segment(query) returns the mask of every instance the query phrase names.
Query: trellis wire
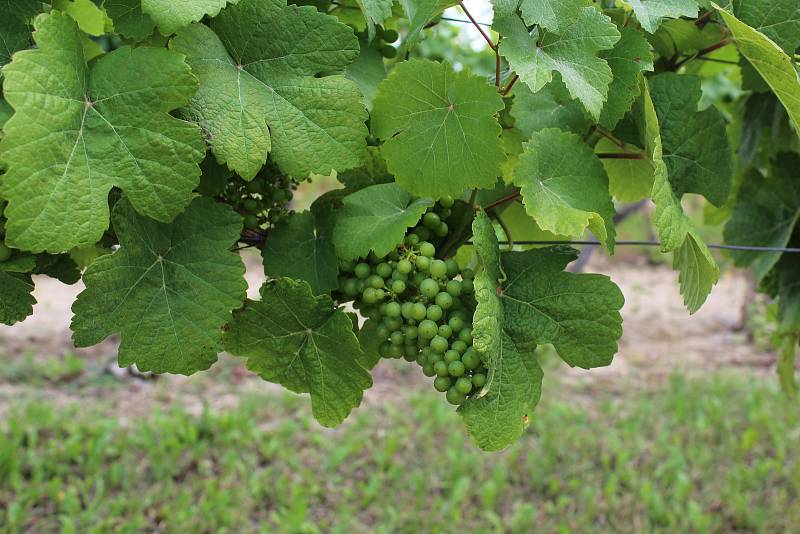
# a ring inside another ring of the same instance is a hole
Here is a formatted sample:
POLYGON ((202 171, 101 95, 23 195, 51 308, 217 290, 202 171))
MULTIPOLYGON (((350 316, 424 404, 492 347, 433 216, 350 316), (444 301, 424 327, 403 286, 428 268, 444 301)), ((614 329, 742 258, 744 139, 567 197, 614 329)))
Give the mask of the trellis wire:
MULTIPOLYGON (((786 247, 776 247, 741 245, 712 244, 705 245, 712 249, 732 250, 766 252, 800 253, 800 248, 786 247)), ((567 245, 590 246, 601 246, 604 244, 595 240, 581 241, 559 240, 547 241, 501 241, 500 244, 525 245, 567 245)), ((661 244, 656 241, 623 241, 615 241, 615 245, 628 246, 660 246, 661 244)))

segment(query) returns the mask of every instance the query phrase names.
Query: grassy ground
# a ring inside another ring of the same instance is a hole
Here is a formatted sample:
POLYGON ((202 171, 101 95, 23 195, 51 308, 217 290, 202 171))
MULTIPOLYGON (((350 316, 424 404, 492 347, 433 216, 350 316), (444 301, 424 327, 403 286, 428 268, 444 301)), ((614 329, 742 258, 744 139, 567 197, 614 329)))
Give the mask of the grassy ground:
POLYGON ((773 379, 737 373, 690 379, 673 377, 661 391, 631 390, 615 398, 584 396, 579 403, 552 379, 527 435, 519 444, 500 454, 482 454, 469 443, 458 418, 436 393, 413 388, 407 395, 356 411, 339 430, 323 430, 310 420, 307 400, 290 394, 242 395, 237 409, 207 411, 194 417, 178 406, 167 407, 141 420, 118 420, 93 408, 73 404, 54 409, 39 401, 21 402, 0 424, 0 532, 252 532, 523 532, 681 532, 742 531, 791 532, 800 526, 800 413, 776 390, 773 379))

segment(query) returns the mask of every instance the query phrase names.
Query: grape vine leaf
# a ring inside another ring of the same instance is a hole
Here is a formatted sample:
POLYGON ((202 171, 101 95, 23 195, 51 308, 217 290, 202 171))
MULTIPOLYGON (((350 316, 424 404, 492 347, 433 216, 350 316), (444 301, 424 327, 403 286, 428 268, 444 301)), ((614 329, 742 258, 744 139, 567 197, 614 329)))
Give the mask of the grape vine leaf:
POLYGON ((251 179, 265 163, 268 152, 284 173, 304 178, 312 173, 327 174, 333 169, 342 170, 359 165, 365 156, 367 130, 364 122, 367 116, 357 84, 341 75, 315 77, 325 72, 341 71, 359 55, 358 42, 351 29, 310 6, 286 5, 283 0, 241 0, 239 4, 226 8, 208 26, 196 24, 179 31, 173 42, 174 49, 184 54, 200 82, 200 89, 190 102, 186 113, 197 120, 206 133, 214 154, 245 179, 251 179))
POLYGON ((332 225, 331 217, 319 219, 310 211, 292 213, 270 230, 262 251, 265 272, 271 278, 289 277, 307 281, 315 295, 327 293, 338 286, 338 271, 336 254, 331 237, 332 225))
POLYGON ((247 368, 268 381, 278 383, 297 393, 310 393, 313 415, 322 425, 330 427, 338 425, 362 402, 363 391, 372 385, 371 375, 358 363, 364 357, 350 318, 342 311, 335 308, 329 295, 314 296, 309 285, 304 281, 281 278, 261 286, 261 301, 248 300, 243 308, 235 312, 224 336, 225 348, 233 354, 247 358, 247 368))
POLYGON ((514 100, 511 113, 515 120, 515 125, 527 140, 534 132, 549 128, 558 128, 565 131, 584 134, 592 123, 591 119, 579 102, 571 98, 559 75, 556 75, 553 81, 534 94, 526 84, 519 84, 514 87, 514 100))
POLYGON ((370 370, 374 368, 381 359, 379 349, 380 345, 386 340, 381 338, 377 333, 377 329, 381 321, 367 319, 359 330, 357 334, 360 346, 363 352, 361 357, 358 358, 358 363, 365 369, 370 370))
POLYGON ((119 34, 138 42, 143 40, 150 36, 155 28, 155 24, 149 15, 142 11, 142 4, 141 0, 105 0, 103 5, 108 15, 113 21, 114 30, 119 34))
POLYGON ((787 110, 796 130, 800 129, 800 76, 790 57, 776 44, 763 34, 740 21, 734 16, 720 7, 715 5, 731 34, 739 51, 752 65, 771 88, 787 110))
POLYGON ((45 6, 43 0, 0 0, 0 12, 7 14, 9 18, 13 17, 24 23, 30 23, 35 16, 43 10, 45 6))
POLYGON ((239 238, 242 227, 241 218, 228 207, 203 197, 197 197, 171 224, 164 224, 139 215, 124 197, 116 204, 112 213, 113 226, 121 246, 115 253, 97 258, 84 273, 85 288, 73 305, 73 339, 76 346, 88 346, 98 343, 113 333, 120 333, 119 363, 123 366, 135 364, 143 371, 179 373, 188 375, 208 368, 214 363, 221 348, 222 328, 230 319, 232 310, 242 306, 247 288, 244 265, 239 255, 229 250, 239 238))
POLYGON ((562 33, 570 27, 573 20, 579 17, 581 10, 587 3, 583 0, 522 0, 519 5, 522 16, 528 26, 538 25, 546 30, 557 33, 562 33))
POLYGON ((478 187, 491 188, 496 181, 504 155, 500 138, 501 128, 494 115, 505 106, 495 88, 482 79, 465 72, 455 72, 450 64, 421 60, 410 60, 398 64, 387 78, 378 87, 371 120, 374 135, 385 140, 382 150, 389 169, 395 176, 398 183, 415 195, 437 198, 444 195, 458 195, 465 189, 478 187))
POLYGON ((373 102, 377 89, 378 84, 386 77, 386 68, 381 53, 362 42, 360 45, 360 51, 359 55, 354 62, 347 66, 346 73, 347 78, 355 82, 363 96, 365 106, 368 110, 372 109, 373 102))
MULTIPOLYGON (((0 98, 0 129, 2 129, 7 121, 10 119, 13 114, 13 110, 1 96, 0 98)), ((0 131, 0 136, 2 133, 0 131)))
POLYGON ((348 260, 367 256, 372 249, 378 257, 384 256, 403 241, 407 228, 414 226, 429 207, 433 206, 433 201, 426 198, 415 198, 396 183, 371 185, 343 198, 344 207, 337 213, 333 236, 333 241, 339 258, 348 260))
POLYGON ((742 23, 763 34, 774 42, 788 54, 794 53, 800 46, 800 4, 795 0, 733 0, 732 5, 734 15, 742 23))
POLYGON ((11 272, 4 270, 3 264, 0 264, 0 323, 7 325, 12 325, 23 320, 33 313, 33 305, 37 303, 32 294, 34 287, 30 274, 25 273, 11 272))
POLYGON ((558 72, 571 95, 581 102, 594 119, 598 120, 613 77, 611 69, 606 61, 597 56, 601 50, 611 49, 620 38, 620 34, 610 18, 592 7, 583 7, 569 26, 560 34, 544 32, 537 27, 530 34, 523 20, 516 16, 506 16, 503 21, 504 37, 499 46, 500 53, 505 56, 510 66, 535 93, 552 80, 554 71, 558 72))
POLYGON ((37 49, 18 52, 5 68, 4 96, 16 112, 4 127, 5 136, 0 143, 0 157, 7 170, 2 183, 2 194, 8 201, 7 243, 25 250, 59 252, 97 242, 108 226, 107 194, 114 185, 123 189, 138 212, 164 222, 171 220, 191 201, 193 188, 197 185, 205 148, 197 126, 169 116, 170 111, 185 104, 198 83, 180 54, 165 49, 121 47, 93 62, 90 68, 84 59, 80 32, 75 22, 65 14, 56 11, 40 16, 35 20, 37 49))
MULTIPOLYGON (((737 197, 732 216, 725 227, 724 234, 725 242, 734 245, 750 245, 781 248, 787 246, 800 217, 800 156, 790 152, 784 152, 779 154, 769 167, 768 176, 763 176, 759 171, 753 170, 745 176, 737 197)), ((772 269, 781 257, 781 252, 762 252, 739 250, 729 251, 738 267, 752 267, 759 280, 772 269)))
POLYGON ((105 11, 91 0, 54 0, 53 7, 62 11, 69 15, 77 22, 78 26, 83 32, 96 37, 104 35, 105 33, 107 17, 105 11))
POLYGON ((5 16, 0 19, 0 82, 3 77, 3 72, 2 67, 10 62, 13 54, 17 51, 27 49, 30 45, 30 39, 31 33, 28 25, 24 22, 12 16, 5 16))
POLYGON ((382 25, 387 18, 391 17, 392 13, 392 5, 394 0, 356 0, 363 13, 367 24, 368 36, 370 41, 375 37, 375 25, 382 25))
POLYGON ((673 267, 679 270, 679 283, 686 307, 692 313, 696 312, 702 305, 719 278, 719 268, 704 243, 693 229, 671 184, 668 168, 662 157, 662 143, 658 118, 647 82, 642 78, 642 94, 637 112, 640 130, 643 134, 645 149, 653 166, 653 189, 651 194, 655 207, 653 222, 660 236, 662 252, 675 251, 673 267))
POLYGON ((668 18, 673 18, 688 17, 693 18, 698 16, 698 4, 697 0, 624 0, 631 7, 637 19, 642 27, 651 34, 657 30, 663 19, 668 18))
POLYGON ((650 78, 650 91, 657 115, 662 145, 662 158, 666 164, 671 187, 679 199, 685 193, 703 194, 714 206, 720 206, 727 201, 732 186, 733 170, 732 153, 728 139, 725 118, 717 109, 712 107, 701 111, 696 110, 702 93, 699 78, 695 76, 664 73, 650 78))
POLYGON ((624 303, 624 298, 618 287, 606 275, 590 274, 577 274, 563 271, 567 264, 577 257, 575 249, 561 247, 548 247, 503 255, 503 266, 507 279, 503 285, 499 300, 503 302, 506 330, 518 345, 541 344, 552 343, 561 358, 569 365, 587 369, 609 365, 618 349, 617 342, 622 333, 622 319, 619 311, 624 303))
POLYGON ((529 140, 514 172, 514 184, 521 188, 522 198, 528 213, 543 230, 570 236, 580 236, 588 227, 609 250, 613 252, 615 233, 613 218, 615 211, 610 195, 608 178, 600 160, 577 134, 565 132, 555 129, 547 129, 534 133, 529 140))
POLYGON ((470 398, 457 409, 469 433, 482 450, 501 450, 517 440, 522 434, 527 423, 529 412, 534 409, 540 398, 543 373, 533 353, 533 347, 519 347, 504 329, 504 315, 503 306, 498 295, 501 273, 498 242, 492 225, 485 212, 479 212, 473 223, 473 238, 476 250, 484 267, 475 278, 475 290, 477 305, 473 321, 474 346, 480 353, 489 371, 486 384, 480 393, 470 398))
POLYGON ((141 0, 141 10, 150 17, 163 35, 170 35, 194 22, 198 22, 205 16, 215 17, 227 4, 236 4, 239 0, 141 0))
POLYGON ((409 21, 409 30, 403 43, 403 50, 409 50, 417 42, 421 35, 422 30, 426 27, 426 25, 447 8, 458 3, 458 0, 399 0, 409 21))
POLYGON ((601 52, 599 56, 607 61, 614 76, 608 90, 608 99, 603 108, 599 120, 600 124, 609 130, 613 130, 617 124, 630 109, 640 92, 639 76, 642 71, 650 71, 654 70, 653 57, 649 43, 641 32, 633 28, 622 28, 620 39, 611 50, 601 52))

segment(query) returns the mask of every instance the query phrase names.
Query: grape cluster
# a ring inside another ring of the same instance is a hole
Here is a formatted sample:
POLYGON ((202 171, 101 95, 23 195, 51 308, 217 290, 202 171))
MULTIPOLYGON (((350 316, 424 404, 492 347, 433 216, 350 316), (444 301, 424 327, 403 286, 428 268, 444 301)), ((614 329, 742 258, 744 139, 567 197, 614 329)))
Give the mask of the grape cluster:
POLYGON ((236 176, 229 180, 223 194, 224 200, 244 217, 244 225, 247 230, 267 229, 289 213, 289 204, 293 197, 293 192, 298 186, 297 182, 284 176, 274 176, 270 173, 262 172, 252 180, 248 182, 236 176))
MULTIPOLYGON (((368 46, 378 51, 384 58, 391 59, 397 56, 398 49, 391 44, 397 42, 399 38, 398 32, 393 29, 385 29, 380 26, 375 26, 375 35, 368 46)), ((357 37, 364 42, 368 42, 368 36, 366 31, 357 33, 357 37)))
POLYGON ((427 377, 434 377, 434 389, 446 393, 447 401, 456 405, 463 403, 469 395, 479 391, 486 381, 486 372, 479 354, 472 346, 472 317, 475 307, 473 273, 470 269, 461 270, 453 259, 436 259, 436 246, 428 239, 446 236, 449 230, 444 220, 454 202, 447 196, 423 216, 422 221, 405 236, 403 243, 385 257, 376 257, 372 252, 368 258, 340 263, 340 290, 369 321, 377 322, 376 333, 382 341, 379 351, 383 358, 404 358, 418 363, 427 377))

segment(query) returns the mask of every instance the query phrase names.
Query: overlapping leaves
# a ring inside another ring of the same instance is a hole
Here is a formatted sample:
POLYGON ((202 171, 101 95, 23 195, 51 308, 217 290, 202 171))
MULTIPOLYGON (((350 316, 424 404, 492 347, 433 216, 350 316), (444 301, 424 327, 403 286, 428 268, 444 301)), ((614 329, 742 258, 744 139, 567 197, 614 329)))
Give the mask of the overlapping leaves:
POLYGON ((78 26, 68 15, 56 11, 36 18, 36 49, 17 53, 12 63, 5 67, 4 96, 16 113, 4 126, 4 137, 0 145, 0 158, 7 169, 0 188, 7 201, 7 241, 13 246, 29 250, 58 252, 97 242, 108 226, 107 194, 115 185, 126 191, 132 204, 140 213, 164 222, 172 220, 189 203, 200 174, 199 165, 205 151, 198 127, 170 116, 168 112, 186 103, 198 84, 180 54, 160 48, 119 48, 87 66, 78 26))

